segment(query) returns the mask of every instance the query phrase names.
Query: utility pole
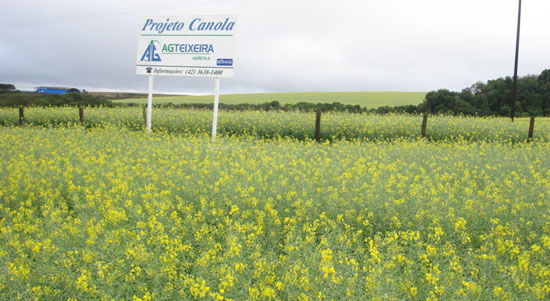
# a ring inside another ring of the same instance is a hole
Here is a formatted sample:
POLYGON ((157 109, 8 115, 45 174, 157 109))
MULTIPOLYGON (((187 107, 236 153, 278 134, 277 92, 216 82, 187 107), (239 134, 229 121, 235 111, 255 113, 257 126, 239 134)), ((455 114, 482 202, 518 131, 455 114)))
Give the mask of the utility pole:
POLYGON ((519 47, 520 31, 521 9, 521 0, 519 0, 518 16, 517 27, 516 44, 515 55, 514 74, 513 79, 512 96, 510 106, 510 111, 512 123, 514 121, 515 111, 515 106, 517 95, 517 79, 518 61, 519 47))

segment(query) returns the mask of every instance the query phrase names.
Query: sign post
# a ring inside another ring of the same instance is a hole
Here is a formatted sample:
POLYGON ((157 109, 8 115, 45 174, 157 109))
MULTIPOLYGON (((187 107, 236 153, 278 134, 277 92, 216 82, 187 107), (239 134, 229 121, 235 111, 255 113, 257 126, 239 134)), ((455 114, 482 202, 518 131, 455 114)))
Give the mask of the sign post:
POLYGON ((237 19, 235 15, 216 15, 214 16, 159 16, 142 18, 139 29, 136 69, 136 75, 149 75, 149 83, 147 117, 147 132, 150 133, 151 127, 153 76, 172 76, 205 77, 216 78, 212 135, 213 140, 216 134, 220 78, 229 78, 233 76, 234 70, 234 37, 237 19))
POLYGON ((215 87, 214 101, 213 112, 213 116, 212 135, 212 140, 214 140, 216 135, 217 127, 217 120, 218 110, 219 98, 220 82, 220 78, 216 76, 215 87))
POLYGON ((153 76, 151 73, 149 76, 148 93, 147 112, 147 117, 146 122, 147 132, 149 135, 151 131, 152 115, 152 103, 153 83, 153 76))

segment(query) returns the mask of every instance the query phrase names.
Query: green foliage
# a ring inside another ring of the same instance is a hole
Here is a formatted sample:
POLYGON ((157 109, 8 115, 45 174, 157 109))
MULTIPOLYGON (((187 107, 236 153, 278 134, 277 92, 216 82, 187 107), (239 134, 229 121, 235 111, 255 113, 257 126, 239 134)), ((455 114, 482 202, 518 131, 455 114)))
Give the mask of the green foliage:
POLYGON ((104 106, 112 106, 112 102, 101 97, 88 94, 74 93, 69 93, 61 95, 57 94, 51 94, 43 95, 23 93, 17 93, 13 94, 6 94, 0 95, 0 106, 8 107, 21 106, 89 106, 93 107, 104 106))
MULTIPOLYGON (((507 116, 510 111, 510 103, 512 92, 512 78, 507 77, 494 80, 490 80, 486 83, 478 82, 469 88, 463 89, 460 93, 442 89, 427 93, 425 101, 419 107, 419 111, 425 111, 433 113, 472 115, 487 116, 491 115, 502 116, 507 116)), ((533 75, 518 78, 518 91, 516 105, 516 116, 546 116, 550 115, 550 70, 544 70, 538 77, 533 75)))
POLYGON ((542 110, 544 115, 550 115, 550 69, 547 69, 542 72, 537 79, 539 87, 540 100, 542 104, 543 109, 542 110))
MULTIPOLYGON (((281 111, 288 112, 292 111, 303 112, 316 112, 314 111, 331 112, 362 113, 370 113, 383 114, 396 113, 417 114, 421 112, 416 105, 408 105, 391 107, 389 106, 383 106, 375 108, 369 108, 358 105, 344 104, 338 102, 330 103, 311 103, 307 102, 289 103, 282 105, 276 100, 273 101, 257 104, 250 104, 246 103, 238 104, 231 104, 219 103, 219 109, 223 111, 281 111)), ((163 103, 154 105, 152 107, 163 108, 186 109, 213 110, 213 104, 211 103, 163 103)), ((135 103, 121 104, 114 103, 114 106, 123 107, 135 107, 140 105, 135 103)))
POLYGON ((17 91, 15 85, 11 84, 0 84, 0 94, 5 93, 9 93, 17 91))
MULTIPOLYGON (((512 80, 509 76, 485 82, 478 82, 473 85, 458 92, 441 89, 427 93, 419 92, 317 92, 244 94, 222 95, 220 106, 220 110, 266 110, 310 112, 320 110, 325 112, 375 113, 379 114, 400 113, 417 114, 423 112, 439 114, 478 116, 508 116, 510 111, 510 103, 512 92, 512 80), (424 102, 419 104, 418 97, 424 97, 424 102)), ((538 76, 531 75, 518 78, 518 91, 515 111, 518 117, 527 116, 550 116, 550 70, 545 70, 538 76)), ((165 96, 155 98, 154 103, 163 106, 183 108, 208 109, 212 108, 212 96, 165 96)), ((145 103, 147 98, 132 98, 128 99, 117 99, 115 103, 135 105, 145 103)))

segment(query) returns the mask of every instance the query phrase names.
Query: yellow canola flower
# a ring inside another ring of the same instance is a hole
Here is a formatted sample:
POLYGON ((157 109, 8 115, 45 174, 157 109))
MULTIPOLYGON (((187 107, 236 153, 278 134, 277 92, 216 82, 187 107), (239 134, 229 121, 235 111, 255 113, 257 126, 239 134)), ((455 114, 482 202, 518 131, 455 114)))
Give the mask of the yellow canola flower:
MULTIPOLYGON (((425 298, 436 299, 550 299, 548 258, 550 249, 549 195, 550 187, 550 144, 541 140, 531 144, 502 142, 401 140, 369 142, 361 141, 340 141, 323 144, 286 139, 272 140, 221 137, 213 142, 206 136, 156 131, 149 137, 138 128, 134 132, 119 128, 41 127, 2 127, 0 131, 2 157, 0 161, 0 262, 5 263, 6 273, 0 273, 0 299, 20 298, 55 299, 76 295, 80 299, 222 299, 376 299, 425 298)), ((140 118, 140 108, 119 113, 140 118)), ((185 117, 168 114, 174 124, 185 117)), ((449 122, 442 116, 437 122, 449 122)), ((402 116, 390 121, 397 124, 402 116)))

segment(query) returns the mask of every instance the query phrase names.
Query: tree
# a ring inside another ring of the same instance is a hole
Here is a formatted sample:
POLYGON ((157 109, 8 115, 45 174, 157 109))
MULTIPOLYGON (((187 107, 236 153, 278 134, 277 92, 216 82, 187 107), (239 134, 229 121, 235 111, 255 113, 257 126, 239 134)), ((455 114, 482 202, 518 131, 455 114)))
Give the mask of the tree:
POLYGON ((422 106, 422 110, 427 112, 436 113, 448 113, 449 111, 453 112, 455 105, 455 99, 458 97, 459 93, 450 91, 446 89, 439 89, 441 90, 433 91, 427 93, 425 100, 422 106))
MULTIPOLYGON (((519 78, 517 83, 518 87, 517 101, 519 101, 521 106, 521 111, 530 116, 538 116, 542 115, 542 102, 539 91, 539 84, 536 75, 529 75, 519 78)), ((521 114, 518 115, 521 116, 521 114)))
MULTIPOLYGON (((506 77, 487 81, 487 83, 477 82, 469 88, 463 89, 460 93, 442 89, 427 93, 425 100, 422 104, 418 106, 419 111, 438 113, 445 113, 486 116, 490 115, 507 116, 510 111, 510 105, 512 94, 513 81, 511 77, 506 77)), ((539 76, 531 75, 524 76, 517 79, 517 99, 515 105, 516 116, 533 116, 550 115, 550 69, 546 69, 539 76)))
POLYGON ((0 93, 6 93, 15 92, 16 90, 16 89, 15 85, 11 84, 0 84, 0 93))
POLYGON ((537 79, 539 91, 540 100, 541 104, 541 109, 542 113, 546 116, 550 115, 550 69, 543 70, 537 79))

